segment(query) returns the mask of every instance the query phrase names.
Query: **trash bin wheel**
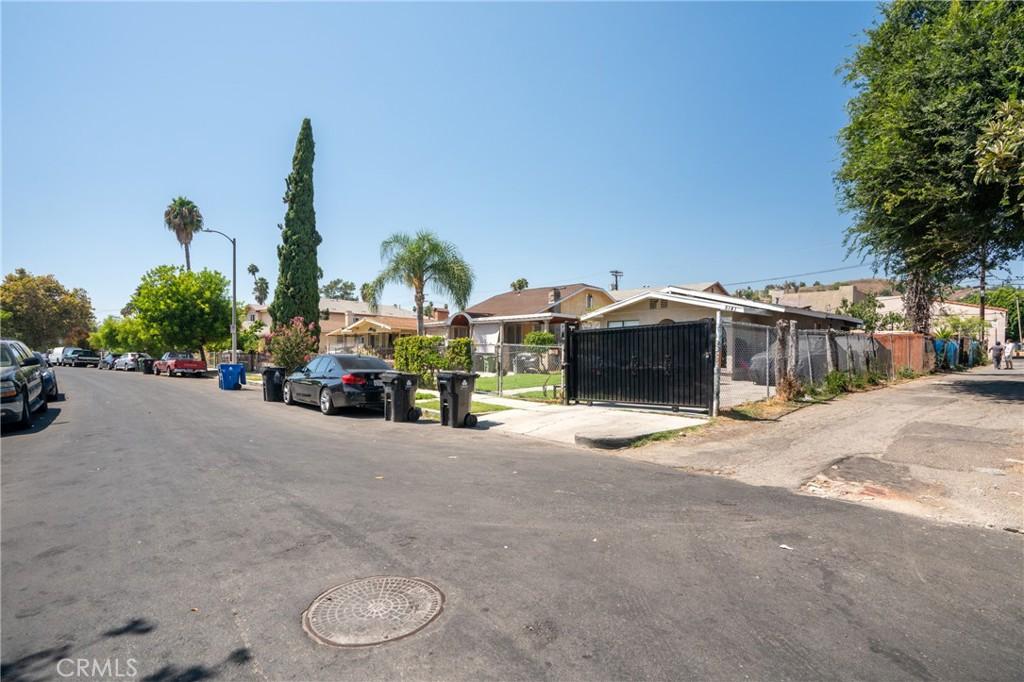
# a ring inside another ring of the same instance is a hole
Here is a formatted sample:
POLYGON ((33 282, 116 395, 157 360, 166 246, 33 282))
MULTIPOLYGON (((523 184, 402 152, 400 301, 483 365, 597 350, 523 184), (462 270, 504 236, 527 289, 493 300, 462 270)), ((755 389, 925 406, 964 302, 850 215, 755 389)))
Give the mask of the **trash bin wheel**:
POLYGON ((472 414, 467 414, 464 419, 464 425, 469 428, 475 427, 478 421, 477 416, 472 414))
POLYGON ((417 422, 422 415, 422 411, 421 408, 416 407, 409 409, 408 417, 408 421, 413 422, 417 422))

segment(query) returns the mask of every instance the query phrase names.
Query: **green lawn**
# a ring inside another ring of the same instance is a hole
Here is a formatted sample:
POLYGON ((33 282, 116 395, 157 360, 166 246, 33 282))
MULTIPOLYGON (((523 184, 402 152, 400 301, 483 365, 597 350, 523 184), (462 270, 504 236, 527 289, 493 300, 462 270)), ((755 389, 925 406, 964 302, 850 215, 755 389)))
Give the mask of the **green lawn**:
MULTIPOLYGON (((561 372, 543 374, 529 374, 525 373, 517 374, 509 374, 503 377, 502 385, 504 389, 530 388, 534 387, 560 385, 561 381, 561 372)), ((484 376, 477 379, 475 385, 476 390, 485 391, 497 391, 497 376, 484 376)))
MULTIPOLYGON (((470 412, 476 414, 481 414, 512 409, 501 405, 497 405, 474 401, 471 406, 470 412)), ((438 411, 440 411, 440 401, 437 397, 431 400, 419 401, 415 404, 420 408, 438 411)))

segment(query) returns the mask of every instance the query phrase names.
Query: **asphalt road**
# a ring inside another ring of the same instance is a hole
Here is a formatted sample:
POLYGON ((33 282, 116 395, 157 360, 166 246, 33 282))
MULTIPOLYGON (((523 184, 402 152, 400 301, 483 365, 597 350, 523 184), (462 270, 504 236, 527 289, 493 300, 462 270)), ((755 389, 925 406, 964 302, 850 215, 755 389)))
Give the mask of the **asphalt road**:
POLYGON ((1024 537, 997 530, 951 526, 822 499, 489 433, 443 429, 438 424, 398 425, 351 415, 325 417, 310 409, 261 402, 258 391, 218 392, 215 381, 65 369, 59 375, 66 395, 31 432, 5 434, 2 440, 2 649, 5 680, 61 679, 56 664, 63 658, 109 661, 150 680, 519 679, 1020 679, 1024 673, 1024 537), (417 635, 376 648, 338 649, 313 642, 301 629, 300 614, 325 588, 359 577, 383 574, 419 576, 438 584, 448 599, 440 617, 417 635))

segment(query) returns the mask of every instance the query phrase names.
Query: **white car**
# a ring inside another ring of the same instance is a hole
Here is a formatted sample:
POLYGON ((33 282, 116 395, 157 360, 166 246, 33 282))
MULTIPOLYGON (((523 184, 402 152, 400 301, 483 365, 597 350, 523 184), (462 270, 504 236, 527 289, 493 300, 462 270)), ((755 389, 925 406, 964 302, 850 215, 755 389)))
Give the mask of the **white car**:
POLYGON ((113 366, 113 370, 136 371, 141 369, 142 360, 150 358, 149 354, 143 353, 130 352, 122 355, 115 360, 113 366))

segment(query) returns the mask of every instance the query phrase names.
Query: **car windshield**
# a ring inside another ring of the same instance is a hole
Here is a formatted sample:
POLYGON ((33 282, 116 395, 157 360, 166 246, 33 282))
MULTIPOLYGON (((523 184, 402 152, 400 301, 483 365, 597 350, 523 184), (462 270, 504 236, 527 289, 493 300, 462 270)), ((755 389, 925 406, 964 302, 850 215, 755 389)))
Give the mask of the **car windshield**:
POLYGON ((16 364, 12 352, 7 344, 2 344, 0 347, 0 366, 6 367, 15 366, 16 364))
POLYGON ((165 356, 169 359, 192 359, 193 357, 191 353, 185 352, 170 352, 165 356))
POLYGON ((378 358, 370 356, 341 356, 336 356, 345 370, 365 370, 390 369, 390 366, 382 360, 378 358))

